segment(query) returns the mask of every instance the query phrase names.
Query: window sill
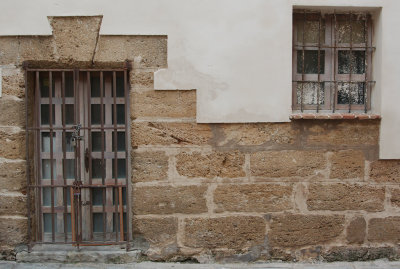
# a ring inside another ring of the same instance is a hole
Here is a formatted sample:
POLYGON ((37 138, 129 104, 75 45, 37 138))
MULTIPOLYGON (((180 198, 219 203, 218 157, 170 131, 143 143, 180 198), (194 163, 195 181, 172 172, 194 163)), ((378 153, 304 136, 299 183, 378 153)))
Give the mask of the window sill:
POLYGON ((291 114, 289 118, 291 119, 289 120, 343 120, 374 120, 381 119, 381 116, 377 114, 365 114, 345 113, 298 113, 294 114, 291 114))

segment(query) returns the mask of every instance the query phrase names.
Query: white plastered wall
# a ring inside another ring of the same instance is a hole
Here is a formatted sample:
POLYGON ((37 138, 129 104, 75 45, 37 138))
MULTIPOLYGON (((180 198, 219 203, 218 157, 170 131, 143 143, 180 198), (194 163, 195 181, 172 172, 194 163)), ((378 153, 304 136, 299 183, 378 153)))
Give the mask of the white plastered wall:
POLYGON ((0 35, 50 35, 51 31, 46 16, 69 15, 103 15, 101 34, 156 35, 168 35, 168 69, 158 71, 155 75, 155 87, 160 90, 167 89, 198 89, 197 122, 288 122, 291 111, 292 19, 293 6, 324 7, 328 9, 343 8, 355 10, 369 8, 375 11, 375 42, 377 49, 374 58, 374 78, 377 82, 373 97, 374 112, 382 114, 380 153, 380 157, 385 159, 400 158, 400 139, 396 138, 400 130, 400 52, 399 48, 400 38, 397 34, 397 29, 400 24, 400 1, 396 0, 167 0, 42 0, 36 1, 22 0, 0 1, 0 35))

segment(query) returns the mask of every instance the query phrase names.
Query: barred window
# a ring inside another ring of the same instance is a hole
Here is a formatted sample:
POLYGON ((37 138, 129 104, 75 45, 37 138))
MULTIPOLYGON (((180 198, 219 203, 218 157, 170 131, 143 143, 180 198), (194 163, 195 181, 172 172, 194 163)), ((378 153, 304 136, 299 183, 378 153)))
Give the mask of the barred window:
POLYGON ((371 93, 373 82, 371 76, 372 72, 372 21, 369 13, 325 14, 317 12, 295 10, 293 14, 293 100, 292 107, 294 111, 331 112, 341 111, 346 112, 358 111, 367 113, 371 106, 371 93))

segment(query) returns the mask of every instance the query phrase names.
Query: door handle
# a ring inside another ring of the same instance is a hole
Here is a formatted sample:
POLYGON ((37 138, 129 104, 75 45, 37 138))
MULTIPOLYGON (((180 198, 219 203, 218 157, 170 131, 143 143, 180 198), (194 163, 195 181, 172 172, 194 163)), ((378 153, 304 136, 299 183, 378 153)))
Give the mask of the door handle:
POLYGON ((88 148, 86 148, 85 153, 85 169, 87 173, 89 169, 89 152, 88 148))

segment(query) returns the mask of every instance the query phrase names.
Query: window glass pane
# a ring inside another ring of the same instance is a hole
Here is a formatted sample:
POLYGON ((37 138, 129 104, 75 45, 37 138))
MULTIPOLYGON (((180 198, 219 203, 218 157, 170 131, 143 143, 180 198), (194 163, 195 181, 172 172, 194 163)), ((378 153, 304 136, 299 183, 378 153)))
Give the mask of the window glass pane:
MULTIPOLYGON (((125 151, 125 132, 117 132, 117 151, 125 151)), ((114 139, 114 134, 115 132, 113 130, 112 135, 112 151, 114 151, 114 144, 115 146, 114 139)))
MULTIPOLYGON (((49 73, 47 72, 40 72, 39 77, 40 96, 43 98, 48 98, 49 96, 49 73)), ((55 95, 55 80, 53 76, 53 78, 52 97, 56 96, 55 95)))
MULTIPOLYGON (((117 109, 117 124, 125 124, 125 105, 123 104, 117 104, 116 111, 117 109)), ((112 122, 114 125, 114 105, 112 108, 112 122)))
POLYGON ((68 213, 66 215, 66 225, 67 223, 66 228, 68 229, 66 229, 69 234, 72 230, 71 221, 71 215, 72 214, 68 213))
POLYGON ((102 178, 103 169, 102 166, 102 160, 98 159, 92 159, 92 178, 102 178))
MULTIPOLYGON (((318 74, 318 50, 305 50, 304 53, 304 74, 318 74)), ((303 51, 298 49, 297 54, 297 73, 301 74, 303 69, 303 51)), ((325 52, 324 50, 320 50, 320 64, 319 62, 320 67, 319 71, 320 74, 324 74, 325 66, 325 52)))
POLYGON ((103 213, 93 213, 93 232, 103 232, 103 213))
MULTIPOLYGON (((50 140, 50 132, 42 132, 42 152, 50 152, 51 145, 50 140)), ((53 132, 52 142, 53 144, 53 152, 55 152, 56 148, 56 133, 53 132)))
POLYGON ((71 192, 70 187, 67 187, 66 190, 66 195, 67 205, 71 205, 70 192, 71 192))
MULTIPOLYGON (((116 232, 116 230, 120 231, 120 214, 118 213, 114 213, 113 216, 113 232, 116 232)), ((125 234, 127 231, 127 230, 126 213, 123 213, 123 228, 125 234)))
MULTIPOLYGON (((49 112, 50 114, 50 106, 47 104, 42 104, 41 107, 41 124, 44 125, 49 125, 50 121, 49 112)), ((52 108, 52 123, 55 124, 55 106, 53 103, 52 108)))
MULTIPOLYGON (((102 148, 101 141, 102 133, 100 132, 93 132, 91 133, 92 139, 92 152, 100 152, 102 148)), ((105 137, 105 133, 103 138, 103 142, 104 152, 106 147, 105 137)))
MULTIPOLYGON (((43 206, 51 206, 51 189, 50 187, 47 187, 43 188, 43 200, 42 202, 43 206)), ((57 202, 57 193, 56 188, 53 188, 54 200, 54 206, 56 206, 57 202)))
MULTIPOLYGON (((74 105, 72 104, 66 104, 65 107, 65 112, 66 110, 65 117, 65 123, 68 124, 74 124, 74 105)), ((63 113, 62 117, 64 117, 64 106, 60 106, 62 107, 62 113, 63 113)))
POLYGON ((64 168, 65 174, 65 178, 68 179, 74 179, 75 177, 75 160, 73 159, 66 159, 65 161, 64 159, 65 170, 64 168))
MULTIPOLYGON (((98 72, 91 72, 91 97, 101 97, 100 94, 100 73, 98 72)), ((103 97, 105 97, 105 89, 104 85, 105 81, 105 73, 103 73, 103 97)))
MULTIPOLYGON (((91 107, 91 123, 94 124, 101 124, 101 105, 99 104, 92 104, 91 107)), ((105 122, 105 105, 103 105, 103 125, 105 122)))
POLYGON ((73 79, 73 73, 71 72, 65 72, 65 97, 74 97, 73 79))
POLYGON ((364 104, 365 96, 365 83, 361 82, 359 83, 338 83, 338 96, 337 103, 340 104, 349 104, 349 100, 351 99, 351 104, 364 104))
POLYGON ((297 104, 301 104, 302 98, 302 91, 303 93, 303 104, 307 105, 311 105, 324 104, 325 93, 324 88, 324 83, 320 83, 320 85, 318 88, 318 82, 308 82, 304 83, 298 82, 297 87, 297 104), (318 94, 318 89, 319 91, 319 97, 318 94), (318 100, 319 102, 316 101, 318 100))
POLYGON ((124 97, 124 74, 121 72, 117 72, 116 89, 117 98, 118 97, 124 97))
POLYGON ((363 74, 365 71, 365 51, 357 51, 343 50, 339 50, 338 53, 338 73, 341 74, 350 74, 350 72, 353 74, 363 74))
MULTIPOLYGON (((304 25, 304 21, 298 21, 300 22, 296 24, 297 26, 297 42, 303 43, 303 26, 304 28, 304 43, 318 43, 318 42, 319 20, 307 20, 304 25)), ((323 19, 321 25, 320 40, 321 44, 325 44, 325 23, 323 19)))
MULTIPOLYGON (((114 188, 113 193, 113 205, 115 205, 116 201, 118 205, 119 203, 119 188, 114 188), (116 191, 117 193, 117 198, 116 195, 116 191)), ((126 188, 123 187, 122 190, 122 204, 125 205, 126 205, 126 188)))
POLYGON ((102 205, 103 201, 103 195, 104 189, 102 188, 93 188, 92 191, 92 204, 95 205, 102 205))
MULTIPOLYGON (((42 159, 42 179, 51 179, 51 161, 48 159, 42 159)), ((56 162, 53 158, 53 179, 56 179, 56 162)))
POLYGON ((65 134, 66 146, 65 148, 66 152, 74 152, 74 149, 72 141, 72 132, 66 132, 65 134))
MULTIPOLYGON (((117 162, 117 167, 118 165, 117 172, 118 170, 117 177, 120 178, 125 178, 126 174, 126 164, 125 159, 118 159, 117 162)), ((113 179, 115 176, 115 169, 114 160, 113 158, 112 167, 112 171, 113 179)))
POLYGON ((365 20, 354 20, 350 23, 349 21, 338 21, 337 30, 337 32, 339 43, 350 43, 351 41, 355 44, 360 43, 364 43, 365 41, 364 28, 365 24, 365 20))
MULTIPOLYGON (((51 233, 53 229, 52 228, 52 214, 50 213, 44 213, 43 216, 44 232, 47 233, 51 233)), ((57 217, 55 213, 54 216, 54 222, 55 230, 53 231, 57 232, 57 217)))

